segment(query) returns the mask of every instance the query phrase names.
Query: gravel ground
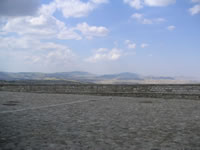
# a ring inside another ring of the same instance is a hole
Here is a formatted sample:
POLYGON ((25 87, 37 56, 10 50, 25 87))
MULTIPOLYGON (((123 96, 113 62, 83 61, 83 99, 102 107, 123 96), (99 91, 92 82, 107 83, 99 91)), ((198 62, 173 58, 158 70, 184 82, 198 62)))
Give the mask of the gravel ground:
POLYGON ((196 100, 157 99, 147 98, 108 97, 98 96, 75 95, 57 94, 15 93, 17 92, 0 92, 0 150, 74 150, 134 150, 200 150, 200 101, 196 100))

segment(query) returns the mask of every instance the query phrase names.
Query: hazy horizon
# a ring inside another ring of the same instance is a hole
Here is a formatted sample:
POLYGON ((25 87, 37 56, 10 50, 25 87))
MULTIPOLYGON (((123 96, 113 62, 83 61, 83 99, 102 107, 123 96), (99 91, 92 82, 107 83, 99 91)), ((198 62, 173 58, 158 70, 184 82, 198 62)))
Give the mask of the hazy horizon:
POLYGON ((58 72, 25 72, 27 71, 23 72, 24 71, 20 72, 12 72, 0 71, 0 72, 9 73, 38 73, 47 74, 62 73, 75 73, 73 72, 87 73, 92 74, 97 76, 108 75, 114 75, 127 73, 136 74, 143 77, 171 77, 177 79, 175 78, 180 79, 181 79, 181 78, 185 80, 187 79, 188 80, 200 80, 200 77, 190 76, 174 76, 158 75, 148 74, 144 75, 136 72, 123 72, 107 73, 94 73, 86 71, 80 70, 76 70, 72 71, 58 72))
POLYGON ((124 72, 128 72, 135 73, 146 76, 179 76, 200 78, 200 27, 200 0, 187 0, 183 1, 173 0, 121 0, 117 1, 113 0, 31 0, 27 1, 21 0, 5 0, 0 2, 0 71, 5 72, 42 72, 47 73, 80 71, 89 72, 95 74, 114 74, 124 72))

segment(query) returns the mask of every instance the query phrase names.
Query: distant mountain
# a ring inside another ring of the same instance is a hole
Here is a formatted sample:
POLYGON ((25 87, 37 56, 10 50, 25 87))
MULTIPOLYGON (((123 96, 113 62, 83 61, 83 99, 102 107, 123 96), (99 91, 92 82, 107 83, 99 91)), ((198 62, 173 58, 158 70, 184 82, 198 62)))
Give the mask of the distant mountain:
POLYGON ((124 72, 125 73, 115 74, 110 74, 99 76, 99 78, 104 79, 111 79, 126 80, 142 80, 142 77, 138 74, 134 73, 124 72))
POLYGON ((62 79, 66 79, 77 80, 86 79, 90 78, 90 79, 96 76, 97 75, 94 75, 90 73, 86 72, 75 71, 73 72, 66 72, 56 73, 46 74, 46 77, 51 78, 62 79))
POLYGON ((45 78, 45 74, 43 73, 37 73, 33 72, 35 73, 30 72, 26 72, 14 73, 4 72, 0 72, 0 80, 30 80, 32 79, 37 80, 45 78))
POLYGON ((0 80, 13 80, 13 78, 9 76, 9 74, 4 72, 0 72, 0 80))
POLYGON ((50 73, 30 72, 22 72, 16 73, 4 72, 0 72, 0 80, 11 81, 36 82, 35 83, 41 82, 39 83, 79 83, 92 83, 113 84, 154 84, 154 83, 158 84, 162 83, 166 84, 171 83, 169 84, 178 83, 196 83, 196 81, 192 80, 185 80, 172 77, 156 76, 143 76, 135 73, 125 72, 117 74, 113 74, 97 75, 86 72, 76 71, 72 72, 64 72, 50 73))
POLYGON ((93 76, 93 74, 87 72, 75 71, 73 72, 60 72, 56 73, 46 74, 47 76, 51 76, 66 77, 74 77, 79 76, 84 77, 85 75, 85 77, 89 76, 93 76))
POLYGON ((157 76, 159 77, 151 76, 146 76, 145 79, 159 80, 174 80, 176 78, 172 77, 167 77, 157 76))
POLYGON ((7 72, 0 72, 0 80, 43 80, 47 79, 72 80, 82 80, 86 79, 91 80, 106 80, 110 79, 127 80, 140 80, 142 79, 140 75, 133 73, 128 73, 128 72, 117 74, 98 75, 92 74, 87 72, 75 71, 73 72, 66 72, 50 73, 46 73, 28 72, 11 73, 7 72))
POLYGON ((7 81, 13 81, 23 83, 45 83, 43 84, 50 83, 60 83, 69 84, 76 83, 74 84, 85 83, 89 83, 89 81, 92 77, 93 75, 89 73, 85 72, 80 72, 76 71, 78 72, 69 72, 53 73, 49 73, 31 72, 22 72, 16 73, 4 72, 0 72, 0 80, 7 81), (87 79, 90 78, 89 80, 87 79))

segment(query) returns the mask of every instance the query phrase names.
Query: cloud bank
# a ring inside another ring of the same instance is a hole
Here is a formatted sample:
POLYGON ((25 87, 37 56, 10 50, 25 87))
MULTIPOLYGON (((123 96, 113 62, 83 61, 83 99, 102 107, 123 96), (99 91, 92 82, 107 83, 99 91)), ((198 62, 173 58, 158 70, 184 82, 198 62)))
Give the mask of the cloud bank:
POLYGON ((173 4, 177 1, 175 0, 124 0, 124 4, 125 3, 132 7, 136 9, 140 9, 144 7, 144 6, 155 7, 162 7, 167 6, 171 4, 173 4))

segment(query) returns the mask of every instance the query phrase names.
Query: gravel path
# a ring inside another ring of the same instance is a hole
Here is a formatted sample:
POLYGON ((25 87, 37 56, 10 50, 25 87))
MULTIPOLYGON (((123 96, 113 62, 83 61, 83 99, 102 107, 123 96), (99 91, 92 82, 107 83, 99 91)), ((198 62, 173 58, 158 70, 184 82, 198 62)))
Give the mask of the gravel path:
POLYGON ((73 95, 57 94, 44 94, 26 93, 4 92, 0 92, 0 150, 66 150, 64 149, 74 150, 134 150, 200 150, 200 101, 196 100, 157 99, 145 98, 104 97, 100 96, 73 95))

